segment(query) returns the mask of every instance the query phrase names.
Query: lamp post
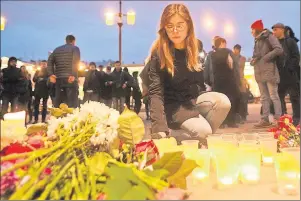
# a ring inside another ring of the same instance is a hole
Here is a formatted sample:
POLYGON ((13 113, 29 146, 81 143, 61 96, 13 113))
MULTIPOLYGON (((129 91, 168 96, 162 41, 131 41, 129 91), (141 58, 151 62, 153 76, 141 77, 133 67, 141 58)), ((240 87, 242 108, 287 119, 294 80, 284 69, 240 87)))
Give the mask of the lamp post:
POLYGON ((117 17, 117 22, 119 33, 119 60, 121 64, 122 62, 122 31, 123 21, 123 17, 127 17, 127 24, 130 25, 134 25, 135 23, 135 16, 136 16, 135 12, 131 11, 130 11, 125 14, 122 13, 122 1, 120 0, 119 3, 119 12, 116 14, 109 12, 108 11, 105 15, 106 19, 106 24, 110 26, 114 25, 115 17, 117 17))
POLYGON ((1 17, 1 30, 2 32, 5 28, 6 20, 2 15, 1 17))

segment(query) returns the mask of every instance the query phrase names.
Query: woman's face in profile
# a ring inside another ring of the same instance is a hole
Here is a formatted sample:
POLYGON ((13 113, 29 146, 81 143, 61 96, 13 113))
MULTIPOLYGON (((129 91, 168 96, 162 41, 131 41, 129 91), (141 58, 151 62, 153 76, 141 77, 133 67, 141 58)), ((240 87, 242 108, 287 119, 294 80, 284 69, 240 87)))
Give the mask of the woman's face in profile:
POLYGON ((180 15, 176 14, 177 15, 172 16, 169 20, 165 27, 168 37, 174 44, 174 45, 178 45, 183 44, 187 36, 188 28, 188 26, 186 22, 180 15))

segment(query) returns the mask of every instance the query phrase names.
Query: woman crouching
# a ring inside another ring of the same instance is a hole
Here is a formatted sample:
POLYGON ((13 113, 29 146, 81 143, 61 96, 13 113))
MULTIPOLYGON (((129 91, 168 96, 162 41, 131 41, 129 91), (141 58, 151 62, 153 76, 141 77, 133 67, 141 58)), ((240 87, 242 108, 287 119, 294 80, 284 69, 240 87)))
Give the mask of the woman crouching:
POLYGON ((181 4, 170 4, 165 8, 161 17, 159 35, 157 39, 154 43, 151 50, 149 75, 150 83, 149 88, 150 104, 150 112, 152 123, 152 133, 151 135, 153 139, 163 138, 169 135, 169 128, 174 130, 181 129, 187 131, 191 138, 198 139, 203 139, 217 130, 226 117, 230 109, 231 105, 229 99, 223 94, 215 92, 205 92, 204 78, 202 69, 199 60, 200 46, 199 41, 195 36, 193 23, 187 7, 181 4))

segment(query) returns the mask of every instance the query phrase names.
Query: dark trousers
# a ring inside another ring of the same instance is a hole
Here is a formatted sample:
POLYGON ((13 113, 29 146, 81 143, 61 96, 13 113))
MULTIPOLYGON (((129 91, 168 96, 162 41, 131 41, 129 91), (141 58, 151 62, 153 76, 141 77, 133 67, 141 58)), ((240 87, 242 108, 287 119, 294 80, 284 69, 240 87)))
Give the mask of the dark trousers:
POLYGON ((77 108, 78 106, 78 84, 76 81, 73 83, 69 83, 68 84, 67 79, 57 79, 57 81, 55 87, 55 101, 54 106, 55 108, 59 108, 60 103, 64 103, 68 105, 68 107, 73 108, 77 108))
POLYGON ((96 92, 84 92, 84 96, 83 100, 84 104, 86 101, 93 101, 98 102, 99 100, 99 94, 96 92))
POLYGON ((236 123, 236 114, 238 113, 239 109, 239 105, 240 99, 236 97, 234 97, 228 96, 229 99, 231 103, 231 108, 224 122, 224 124, 227 124, 229 126, 235 125, 236 123))
POLYGON ((294 122, 299 122, 300 120, 300 88, 299 83, 294 84, 286 85, 279 84, 278 88, 278 92, 281 103, 282 111, 282 115, 286 113, 287 113, 285 98, 285 96, 287 93, 289 94, 291 103, 292 103, 293 117, 294 122))
POLYGON ((241 119, 246 120, 246 118, 248 114, 248 94, 245 92, 241 92, 240 102, 239 107, 239 115, 243 118, 241 119))
POLYGON ((125 103, 129 110, 130 108, 131 110, 131 103, 130 105, 131 96, 127 95, 125 97, 125 103))
POLYGON ((39 108, 41 99, 42 99, 42 122, 45 122, 47 114, 47 106, 48 96, 47 98, 43 98, 39 96, 35 96, 34 105, 34 115, 35 121, 38 121, 39 112, 39 108))
POLYGON ((149 108, 150 102, 149 101, 145 101, 144 105, 145 103, 145 110, 147 118, 148 120, 150 116, 150 112, 149 108))
POLYGON ((18 102, 18 97, 17 95, 7 94, 3 94, 2 98, 3 102, 2 107, 2 115, 6 114, 8 112, 9 102, 11 105, 11 110, 9 111, 14 112, 18 111, 17 110, 18 102))
POLYGON ((140 97, 134 97, 135 104, 134 106, 134 110, 138 115, 141 109, 142 103, 140 97))

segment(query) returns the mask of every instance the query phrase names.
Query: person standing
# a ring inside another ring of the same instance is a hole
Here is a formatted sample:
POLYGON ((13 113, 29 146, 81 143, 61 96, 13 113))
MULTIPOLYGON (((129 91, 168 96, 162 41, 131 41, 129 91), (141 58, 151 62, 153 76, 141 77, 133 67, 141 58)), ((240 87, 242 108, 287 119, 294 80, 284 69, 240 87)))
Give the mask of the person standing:
POLYGON ((89 65, 89 70, 87 73, 84 84, 83 88, 84 94, 84 98, 83 102, 85 103, 87 101, 99 101, 100 85, 99 73, 96 69, 96 65, 95 62, 91 62, 89 65))
POLYGON ((134 110, 138 115, 141 109, 142 103, 141 101, 142 95, 139 85, 138 77, 138 73, 136 70, 134 73, 133 71, 133 76, 134 82, 132 88, 133 88, 133 92, 132 92, 135 105, 134 106, 134 110))
POLYGON ((2 108, 2 115, 6 114, 8 111, 9 104, 11 104, 11 112, 15 112, 17 111, 18 99, 19 95, 20 95, 18 87, 19 83, 21 79, 22 78, 20 69, 16 67, 17 63, 17 61, 16 57, 10 57, 8 61, 8 67, 2 70, 3 76, 2 75, 3 88, 2 97, 3 101, 2 108))
POLYGON ((123 112, 125 103, 126 89, 129 85, 130 87, 132 82, 132 77, 127 73, 122 71, 121 64, 119 61, 116 61, 115 64, 115 68, 112 74, 112 94, 113 104, 113 108, 117 110, 121 113, 123 112))
POLYGON ((111 108, 112 106, 112 87, 113 83, 112 78, 111 72, 112 74, 111 66, 107 66, 106 69, 106 73, 104 75, 104 87, 101 93, 101 102, 105 104, 107 106, 111 108))
POLYGON ((300 122, 300 92, 299 81, 297 73, 300 68, 299 61, 300 63, 300 54, 297 43, 293 38, 286 36, 285 31, 285 26, 281 23, 277 23, 272 27, 274 36, 276 36, 282 46, 284 53, 283 55, 277 58, 277 66, 279 71, 280 77, 280 81, 278 89, 278 93, 280 98, 282 109, 282 114, 286 113, 286 107, 285 96, 288 92, 292 104, 293 114, 293 124, 297 126, 300 122))
POLYGON ((215 40, 215 44, 216 50, 211 54, 211 58, 213 74, 214 78, 213 91, 225 94, 229 99, 231 103, 231 108, 223 124, 229 127, 237 128, 236 119, 236 114, 237 114, 240 94, 239 89, 239 79, 237 63, 233 57, 232 51, 226 48, 226 40, 223 38, 219 38, 215 40))
POLYGON ((66 44, 56 48, 50 56, 49 56, 47 69, 50 77, 50 82, 55 84, 55 101, 54 106, 58 108, 61 103, 66 103, 69 107, 74 108, 78 108, 78 68, 80 61, 80 52, 79 47, 75 46, 76 38, 72 35, 68 35, 66 38, 66 44))
MULTIPOLYGON (((132 88, 131 86, 127 86, 125 89, 125 103, 129 110, 130 108, 131 110, 131 102, 132 92, 132 88)), ((130 77, 130 75, 127 67, 124 67, 123 72, 128 73, 130 77)))
POLYGON ((278 86, 280 79, 278 69, 276 65, 276 57, 283 55, 283 50, 278 40, 269 30, 265 29, 262 21, 258 20, 251 25, 251 30, 252 34, 255 39, 254 49, 253 56, 250 64, 254 66, 255 78, 259 88, 261 96, 260 98, 263 110, 260 123, 253 125, 259 128, 264 127, 268 127, 272 125, 269 121, 270 107, 270 100, 272 100, 275 112, 273 125, 274 124, 276 125, 282 113, 281 108, 281 104, 278 93, 278 86))
POLYGON ((47 110, 47 103, 49 96, 49 92, 47 84, 48 77, 47 66, 47 61, 45 60, 43 60, 40 65, 41 65, 41 69, 37 71, 36 72, 34 76, 33 81, 35 83, 34 96, 34 122, 35 124, 38 123, 39 116, 40 110, 40 103, 42 99, 42 122, 44 123, 46 122, 47 110))
POLYGON ((241 46, 238 44, 237 44, 233 47, 233 51, 235 59, 237 60, 239 69, 238 68, 240 82, 241 84, 239 88, 240 90, 240 96, 239 111, 239 115, 241 119, 241 121, 239 122, 243 123, 247 120, 246 119, 248 112, 248 97, 247 93, 246 86, 247 85, 246 80, 244 77, 244 72, 246 59, 245 57, 241 55, 241 46))

